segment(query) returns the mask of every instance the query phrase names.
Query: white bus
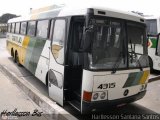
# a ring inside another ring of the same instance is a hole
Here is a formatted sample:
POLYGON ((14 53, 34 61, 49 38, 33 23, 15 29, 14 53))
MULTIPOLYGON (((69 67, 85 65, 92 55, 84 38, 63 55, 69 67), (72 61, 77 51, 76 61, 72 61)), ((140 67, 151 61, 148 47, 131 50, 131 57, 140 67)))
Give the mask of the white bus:
POLYGON ((24 17, 15 18, 8 21, 7 46, 8 51, 17 63, 22 65, 27 69, 41 81, 48 86, 49 96, 60 105, 64 107, 67 102, 83 114, 94 111, 104 110, 111 106, 119 106, 141 99, 145 94, 150 72, 147 51, 146 26, 144 18, 131 13, 118 11, 109 9, 104 9, 96 7, 90 8, 78 8, 74 9, 67 7, 59 7, 52 6, 34 11, 33 10, 30 16, 24 18, 24 17))
POLYGON ((146 17, 147 30, 148 36, 148 48, 149 62, 151 70, 160 70, 160 59, 159 50, 158 52, 160 45, 160 44, 158 44, 159 35, 160 31, 160 17, 152 16, 148 16, 150 17, 146 17))

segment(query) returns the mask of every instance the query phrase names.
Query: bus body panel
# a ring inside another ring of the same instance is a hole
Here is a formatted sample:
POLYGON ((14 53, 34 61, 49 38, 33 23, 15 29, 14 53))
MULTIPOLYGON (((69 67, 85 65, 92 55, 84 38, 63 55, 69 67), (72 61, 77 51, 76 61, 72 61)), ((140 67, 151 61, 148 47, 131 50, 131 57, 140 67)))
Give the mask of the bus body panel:
POLYGON ((46 76, 49 70, 49 52, 50 48, 49 50, 50 46, 50 42, 51 41, 47 40, 42 51, 40 58, 38 62, 37 68, 36 69, 35 76, 40 79, 41 79, 42 82, 46 84, 47 77, 46 79, 47 76, 46 76))
POLYGON ((54 75, 55 74, 58 86, 55 86, 49 79, 49 96, 58 103, 63 106, 63 86, 64 66, 57 63, 54 58, 50 50, 50 41, 48 40, 43 40, 36 38, 21 35, 7 34, 7 48, 9 52, 10 52, 13 47, 15 53, 15 51, 17 51, 19 55, 19 59, 21 64, 27 69, 35 76, 39 79, 45 84, 47 84, 47 79, 48 81, 47 75, 49 70, 53 71, 54 75), (18 40, 20 39, 21 41, 18 40))
POLYGON ((148 51, 148 53, 153 62, 153 69, 158 70, 160 70, 160 63, 159 56, 157 56, 155 55, 156 49, 154 48, 149 48, 148 51))
POLYGON ((157 45, 158 41, 157 43, 157 39, 156 34, 157 36, 160 32, 160 17, 154 16, 149 16, 151 17, 146 17, 146 22, 148 19, 148 24, 150 20, 155 20, 155 23, 153 24, 156 24, 156 28, 154 28, 155 26, 153 25, 151 25, 151 26, 147 24, 148 29, 149 27, 149 32, 148 30, 149 34, 151 34, 152 36, 152 32, 155 31, 157 32, 153 34, 153 36, 156 36, 154 37, 150 37, 149 35, 148 44, 148 54, 150 58, 152 61, 149 62, 152 62, 153 66, 150 67, 153 67, 154 70, 160 70, 160 57, 156 55, 156 50, 158 46, 157 45))
POLYGON ((159 56, 155 56, 153 60, 152 58, 154 64, 153 65, 153 69, 158 70, 160 70, 160 63, 159 56))
POLYGON ((46 75, 48 71, 49 59, 49 49, 47 52, 48 46, 50 43, 50 41, 46 42, 45 40, 36 40, 33 38, 27 36, 19 35, 15 35, 7 34, 7 48, 10 53, 11 53, 11 49, 13 49, 15 54, 15 51, 17 51, 19 57, 19 61, 21 65, 22 65, 26 68, 34 75, 38 78, 44 83, 46 83, 46 75), (14 40, 15 36, 18 39, 14 40), (17 41, 20 40, 22 41, 17 41), (40 42, 35 42, 38 41, 40 42), (48 55, 47 53, 48 51, 48 55), (44 65, 45 64, 47 65, 44 65))
POLYGON ((160 61, 159 56, 156 55, 157 39, 156 37, 151 37, 150 39, 149 37, 148 44, 148 54, 151 59, 152 59, 153 65, 153 69, 156 70, 160 70, 160 61))
POLYGON ((57 63, 51 51, 51 49, 49 53, 50 53, 49 69, 49 73, 48 84, 49 96, 55 101, 59 104, 63 106, 63 88, 64 72, 64 66, 59 64, 57 64, 57 63))
MULTIPOLYGON (((94 72, 85 70, 83 71, 82 88, 82 95, 81 104, 84 102, 89 102, 83 100, 84 92, 85 91, 92 93, 91 101, 89 103, 103 101, 103 104, 106 100, 106 105, 108 101, 113 101, 115 100, 122 99, 122 100, 126 98, 134 95, 138 95, 140 92, 145 91, 146 86, 148 82, 148 78, 150 73, 149 68, 144 68, 142 72, 138 69, 133 70, 129 70, 117 71, 116 74, 111 74, 111 72, 94 72), (100 97, 102 93, 104 93, 104 91, 106 95, 102 100, 100 97), (97 94, 98 92, 98 98, 96 99, 94 99, 94 94, 97 94)), ((82 106, 81 110, 82 112, 85 111, 82 106)), ((95 108, 96 110, 96 107, 95 108)))
POLYGON ((105 101, 107 100, 100 101, 90 102, 82 101, 82 105, 81 105, 83 109, 82 109, 81 113, 83 114, 84 112, 84 114, 96 111, 98 111, 102 112, 106 110, 107 112, 110 108, 113 109, 113 106, 118 107, 120 107, 126 105, 127 103, 131 103, 138 100, 143 98, 146 93, 146 89, 145 91, 143 91, 137 94, 127 97, 119 99, 111 100, 109 100, 105 101))
POLYGON ((16 50, 18 53, 19 58, 19 62, 23 65, 24 65, 26 50, 26 49, 28 45, 26 45, 26 41, 29 39, 25 37, 26 36, 20 35, 7 33, 7 48, 10 54, 13 48, 14 54, 16 50))
MULTIPOLYGON (((85 110, 102 109, 108 105, 112 102, 118 104, 126 103, 128 101, 134 101, 139 99, 143 97, 145 93, 148 80, 149 72, 149 68, 142 68, 141 72, 139 68, 126 70, 120 70, 117 68, 116 74, 112 74, 113 70, 103 71, 94 71, 84 70, 84 64, 76 64, 76 54, 78 57, 79 51, 76 51, 75 58, 72 62, 75 63, 70 65, 67 61, 70 52, 74 52, 70 43, 66 43, 69 41, 73 42, 71 34, 72 31, 68 32, 71 27, 70 25, 66 26, 66 40, 65 47, 61 47, 60 43, 52 45, 51 46, 51 42, 52 41, 37 37, 37 33, 35 33, 33 37, 26 35, 22 35, 11 33, 7 33, 7 48, 11 54, 12 49, 13 47, 14 54, 17 50, 20 63, 34 75, 44 83, 48 85, 49 96, 56 102, 62 106, 64 105, 64 99, 68 102, 76 100, 80 103, 80 109, 81 113, 85 113, 85 110), (69 101, 66 100, 66 96, 64 94, 64 90, 68 91, 69 101), (75 97, 73 93, 77 92, 74 86, 78 88, 79 92, 78 96, 75 97), (75 75, 79 75, 78 79, 72 74, 75 69, 75 75), (67 66, 69 70, 73 69, 73 71, 64 71, 67 69, 63 69, 67 66), (90 98, 90 101, 85 101, 83 97, 89 98, 90 98), (95 99, 95 94, 98 94, 98 98, 95 99), (62 59, 64 60, 64 64, 58 64, 62 62, 62 59), (65 78, 63 73, 69 73, 69 75, 65 74, 65 78), (67 85, 63 84, 68 81, 67 85), (56 58, 56 57, 60 54, 60 57, 56 58), (79 67, 79 70, 74 68, 79 67), (58 58, 59 63, 56 61, 58 58), (64 55, 60 53, 64 53, 64 55)), ((7 22, 11 25, 12 23, 35 20, 37 22, 35 26, 43 19, 47 19, 49 23, 47 30, 47 38, 52 38, 54 33, 53 31, 54 29, 55 21, 52 25, 52 19, 56 19, 59 17, 64 17, 63 19, 68 17, 83 16, 85 20, 90 14, 88 10, 93 10, 95 16, 110 18, 125 19, 125 21, 130 20, 144 25, 144 21, 143 17, 137 15, 124 12, 117 11, 100 8, 86 9, 76 10, 70 9, 55 8, 53 9, 49 7, 44 10, 46 11, 41 10, 35 11, 25 18, 21 17, 12 19, 7 22), (49 27, 50 24, 53 27, 49 27)), ((138 46, 135 46, 136 50, 140 51, 143 49, 138 49, 138 46)), ((77 18, 74 22, 79 22, 77 18)), ((82 23, 83 19, 79 21, 82 23)), ((88 27, 84 25, 83 28, 88 27)), ((81 51, 82 53, 87 51, 81 51)), ((75 40, 79 40, 75 38, 75 40)), ((77 57, 77 61, 79 60, 77 57)))

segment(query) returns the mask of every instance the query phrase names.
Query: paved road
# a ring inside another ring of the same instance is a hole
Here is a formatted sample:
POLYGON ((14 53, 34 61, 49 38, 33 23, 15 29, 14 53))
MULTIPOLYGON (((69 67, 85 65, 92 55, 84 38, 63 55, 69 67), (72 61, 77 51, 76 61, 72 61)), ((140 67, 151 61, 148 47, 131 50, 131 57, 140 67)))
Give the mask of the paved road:
MULTIPOLYGON (((160 83, 159 78, 155 81, 154 79, 154 82, 150 82, 148 86, 148 91, 145 97, 142 99, 136 102, 120 108, 114 109, 110 109, 110 110, 103 113, 102 114, 110 113, 115 114, 120 113, 124 114, 126 113, 131 114, 129 113, 138 114, 152 114, 159 113, 160 115, 160 93, 159 95, 160 87, 160 83)), ((29 73, 26 69, 22 67, 18 67, 15 63, 13 63, 12 59, 8 53, 5 48, 5 39, 0 39, 0 64, 7 66, 8 70, 9 69, 18 75, 19 77, 27 79, 35 88, 35 89, 39 91, 43 94, 47 96, 48 96, 47 90, 46 86, 29 73)), ((72 114, 76 116, 80 119, 82 119, 82 116, 79 116, 79 113, 71 107, 70 108, 67 104, 64 108, 72 114)), ((158 75, 156 74, 154 74, 150 77, 154 78, 158 75)))
MULTIPOLYGON (((17 116, 7 116, 8 119, 20 119, 27 120, 25 119, 36 120, 47 120, 47 118, 41 114, 43 116, 39 117, 36 115, 37 116, 32 116, 34 112, 36 109, 40 112, 42 112, 42 109, 29 98, 14 82, 8 78, 6 74, 0 69, 0 84, 1 82, 0 89, 0 115, 3 114, 10 112, 25 112, 30 113, 27 115, 31 115, 29 117, 17 116)), ((0 116, 0 119, 4 119, 5 118, 0 116)), ((20 113, 19 115, 21 115, 20 113)))

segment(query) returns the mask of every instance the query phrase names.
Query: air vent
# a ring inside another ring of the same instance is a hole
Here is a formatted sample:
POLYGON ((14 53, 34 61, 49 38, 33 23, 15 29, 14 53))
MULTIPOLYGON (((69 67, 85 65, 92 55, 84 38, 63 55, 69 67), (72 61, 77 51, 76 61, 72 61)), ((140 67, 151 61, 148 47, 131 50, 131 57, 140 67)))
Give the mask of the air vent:
POLYGON ((87 14, 92 15, 94 15, 94 10, 91 8, 90 7, 87 11, 87 14))
POLYGON ((141 22, 144 22, 144 19, 140 19, 141 22))
POLYGON ((107 13, 103 11, 98 11, 98 14, 105 15, 107 13))

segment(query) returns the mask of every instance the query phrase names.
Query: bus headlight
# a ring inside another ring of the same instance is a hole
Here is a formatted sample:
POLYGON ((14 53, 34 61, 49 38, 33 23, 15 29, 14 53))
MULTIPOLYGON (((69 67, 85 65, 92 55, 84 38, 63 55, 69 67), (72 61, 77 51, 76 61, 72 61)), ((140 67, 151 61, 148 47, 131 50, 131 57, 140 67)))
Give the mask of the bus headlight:
POLYGON ((96 100, 98 97, 99 96, 98 93, 95 93, 93 96, 93 100, 96 100))
POLYGON ((104 92, 102 92, 100 96, 101 99, 104 99, 106 97, 106 93, 104 92))

